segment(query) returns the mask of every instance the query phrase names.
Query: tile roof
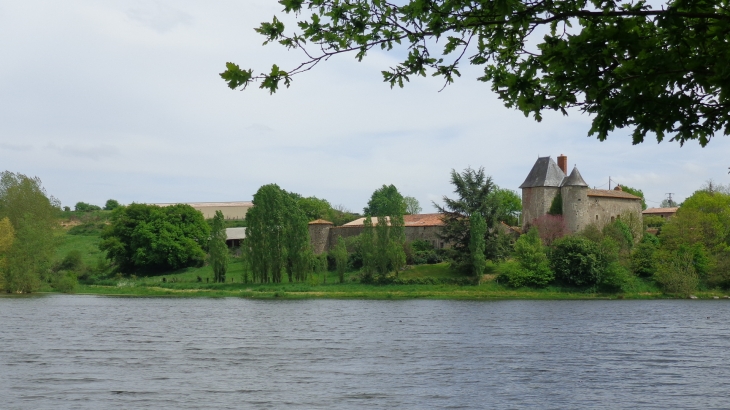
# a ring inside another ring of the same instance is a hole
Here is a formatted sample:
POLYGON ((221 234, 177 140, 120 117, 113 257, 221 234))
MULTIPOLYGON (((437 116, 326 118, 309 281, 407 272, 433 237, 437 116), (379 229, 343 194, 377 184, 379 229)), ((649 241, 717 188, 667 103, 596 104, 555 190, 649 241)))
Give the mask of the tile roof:
POLYGON ((323 219, 319 219, 309 222, 309 225, 334 225, 333 222, 328 221, 323 219))
POLYGON ((661 214, 672 213, 676 213, 679 208, 677 207, 669 207, 665 208, 648 208, 641 213, 646 214, 661 214))
POLYGON ((539 157, 527 177, 520 187, 520 188, 541 187, 559 187, 566 176, 556 163, 551 157, 539 157))
MULTIPOLYGON (((444 224, 439 213, 427 214, 405 215, 404 216, 405 227, 414 227, 437 226, 443 226, 444 224)), ((364 224, 366 217, 364 217, 343 225, 343 227, 359 227, 364 226, 364 224)), ((377 226, 377 218, 373 216, 372 220, 373 226, 377 226)))
POLYGON ((593 189, 589 189, 587 193, 588 196, 601 197, 608 197, 622 199, 641 200, 641 198, 628 193, 623 191, 593 189))

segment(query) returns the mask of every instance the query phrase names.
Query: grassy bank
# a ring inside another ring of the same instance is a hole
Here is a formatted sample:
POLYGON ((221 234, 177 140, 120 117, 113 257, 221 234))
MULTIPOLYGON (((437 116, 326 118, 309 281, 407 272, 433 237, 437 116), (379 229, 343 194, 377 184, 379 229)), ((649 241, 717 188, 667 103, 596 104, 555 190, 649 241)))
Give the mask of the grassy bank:
MULTIPOLYGON (((77 290, 78 294, 129 296, 210 297, 238 297, 268 299, 300 299, 321 298, 344 299, 442 299, 469 300, 512 299, 560 300, 571 299, 650 299, 666 297, 655 288, 644 286, 634 292, 621 294, 593 293, 581 290, 552 287, 541 289, 524 288, 512 289, 495 282, 494 275, 486 275, 479 285, 461 285, 443 284, 419 285, 372 285, 357 282, 357 273, 347 273, 344 283, 339 283, 335 273, 329 272, 326 276, 315 274, 305 283, 260 284, 242 283, 243 268, 239 260, 234 259, 229 270, 226 283, 206 282, 206 278, 212 278, 210 267, 190 268, 158 276, 106 279, 94 284, 80 285, 77 290)), ((447 263, 435 265, 419 265, 403 272, 398 276, 405 280, 428 277, 446 279, 463 277, 450 269, 447 263)))
MULTIPOLYGON (((120 296, 179 297, 237 297, 271 299, 279 298, 284 299, 330 298, 337 299, 445 299, 468 300, 511 299, 560 300, 573 299, 655 299, 672 297, 662 293, 653 283, 638 278, 628 291, 621 293, 597 293, 584 290, 553 286, 542 289, 523 288, 515 290, 495 282, 498 266, 490 265, 480 285, 465 285, 447 284, 451 281, 463 279, 462 275, 451 270, 447 263, 414 266, 398 274, 401 280, 420 280, 428 278, 445 284, 405 284, 373 285, 359 283, 357 272, 347 272, 344 283, 340 284, 336 273, 314 274, 306 283, 287 283, 273 284, 259 284, 243 283, 243 266, 240 259, 233 258, 230 264, 226 283, 212 283, 213 273, 210 267, 192 268, 151 276, 100 275, 79 284, 76 290, 77 294, 120 296)), ((95 266, 104 255, 97 247, 100 239, 96 231, 85 234, 70 234, 66 232, 61 236, 57 256, 59 261, 72 250, 79 250, 86 266, 95 266)), ((723 292, 696 292, 699 298, 723 297, 723 292)), ((51 292, 50 286, 44 286, 41 292, 51 292)))

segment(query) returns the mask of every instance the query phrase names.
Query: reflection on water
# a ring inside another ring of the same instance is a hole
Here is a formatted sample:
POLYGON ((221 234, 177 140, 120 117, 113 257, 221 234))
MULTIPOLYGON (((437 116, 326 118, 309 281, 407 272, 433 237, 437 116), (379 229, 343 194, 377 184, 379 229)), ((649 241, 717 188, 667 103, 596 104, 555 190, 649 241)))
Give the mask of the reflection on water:
POLYGON ((321 300, 299 301, 261 301, 238 299, 149 299, 70 296, 0 299, 0 407, 13 409, 106 408, 350 408, 584 408, 588 407, 727 408, 730 389, 730 304, 726 301, 357 301, 321 300))

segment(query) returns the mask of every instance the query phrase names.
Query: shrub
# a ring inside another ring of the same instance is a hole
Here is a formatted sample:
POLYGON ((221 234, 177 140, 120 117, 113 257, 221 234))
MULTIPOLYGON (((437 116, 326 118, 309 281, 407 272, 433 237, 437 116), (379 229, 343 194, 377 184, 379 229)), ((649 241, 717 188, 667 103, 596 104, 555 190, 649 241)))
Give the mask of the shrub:
POLYGON ((533 227, 529 230, 527 234, 522 235, 516 242, 514 247, 516 260, 519 265, 519 269, 515 269, 513 266, 507 265, 506 270, 502 272, 503 278, 510 286, 517 287, 525 286, 542 287, 547 286, 550 282, 554 280, 554 274, 550 268, 548 259, 538 233, 537 229, 533 227))
POLYGON ((414 252, 427 251, 431 251, 435 250, 431 242, 424 240, 416 240, 409 243, 414 252))
POLYGON ((730 288, 730 247, 717 252, 714 256, 714 263, 707 277, 707 282, 710 287, 718 287, 726 289, 730 288))
POLYGON ((83 269, 84 265, 81 252, 78 250, 71 250, 58 264, 54 270, 59 271, 70 271, 77 272, 83 269))
POLYGON ((699 283, 699 278, 695 266, 695 254, 685 247, 683 247, 678 250, 673 252, 669 251, 661 251, 658 266, 654 276, 655 281, 660 284, 663 289, 666 293, 677 294, 685 296, 696 290, 699 283))
POLYGON ((51 283, 52 288, 60 292, 65 293, 73 293, 75 290, 78 283, 75 275, 73 272, 65 271, 58 271, 54 277, 51 283))
POLYGON ((562 215, 554 215, 546 214, 532 221, 530 225, 531 225, 537 228, 540 237, 545 245, 550 246, 556 240, 566 235, 568 231, 564 219, 562 215))
POLYGON ((101 207, 94 205, 82 202, 78 202, 75 206, 75 211, 78 212, 86 212, 97 211, 101 210, 101 207))
POLYGON ((660 216, 646 216, 644 219, 644 224, 648 227, 656 228, 660 228, 664 225, 665 221, 665 219, 660 216))
POLYGON ((520 263, 516 261, 507 261, 499 265, 498 270, 500 272, 497 281, 508 286, 515 288, 530 286, 532 282, 531 279, 532 273, 522 267, 520 263))
POLYGON ((603 236, 613 239, 622 251, 630 250, 633 247, 634 241, 633 235, 629 227, 622 220, 617 220, 603 227, 603 236))
POLYGON ((582 237, 570 236, 559 239, 554 243, 554 247, 550 254, 550 265, 554 272, 557 279, 569 285, 582 286, 592 286, 598 284, 606 268, 607 263, 602 256, 599 245, 582 237))
POLYGON ((640 277, 650 277, 656 272, 657 264, 655 256, 657 246, 649 242, 645 242, 641 241, 634 249, 631 255, 631 264, 633 272, 640 277))
POLYGON ((660 245, 660 241, 658 237, 655 235, 647 232, 646 234, 645 232, 642 238, 641 243, 649 243, 653 245, 658 247, 660 245))

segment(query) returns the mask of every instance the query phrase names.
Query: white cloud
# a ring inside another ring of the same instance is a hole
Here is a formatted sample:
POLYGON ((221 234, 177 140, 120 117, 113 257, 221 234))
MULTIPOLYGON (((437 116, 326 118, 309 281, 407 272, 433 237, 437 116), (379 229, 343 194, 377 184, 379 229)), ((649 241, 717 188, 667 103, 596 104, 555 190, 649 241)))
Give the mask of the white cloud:
POLYGON ((430 202, 451 194, 449 170, 483 166, 500 186, 517 189, 538 156, 568 154, 570 165, 577 165, 588 184, 599 186, 611 179, 644 190, 648 198, 661 200, 668 191, 683 199, 709 178, 726 184, 730 139, 716 137, 705 150, 690 142, 683 149, 674 143, 647 142, 633 147, 628 131, 615 132, 605 143, 586 137, 591 119, 574 111, 569 117, 547 112, 542 124, 504 107, 486 84, 476 81, 480 68, 464 67, 460 80, 440 93, 442 81, 432 78, 415 78, 403 89, 389 89, 379 72, 397 63, 396 55, 374 51, 361 63, 344 54, 296 77, 292 86, 272 96, 255 86, 243 92, 230 91, 218 75, 228 60, 264 72, 273 62, 290 69, 303 57, 275 45, 261 46, 263 39, 252 29, 281 11, 280 4, 268 0, 222 1, 218 2, 168 1, 144 2, 80 0, 65 2, 31 1, 4 3, 0 19, 0 49, 4 50, 0 74, 0 162, 9 170, 40 176, 49 192, 70 204, 81 201, 101 204, 111 197, 126 203, 250 199, 260 185, 274 181, 288 190, 321 197, 360 211, 375 188, 392 182, 405 194, 417 197, 426 211, 431 211, 430 202))

